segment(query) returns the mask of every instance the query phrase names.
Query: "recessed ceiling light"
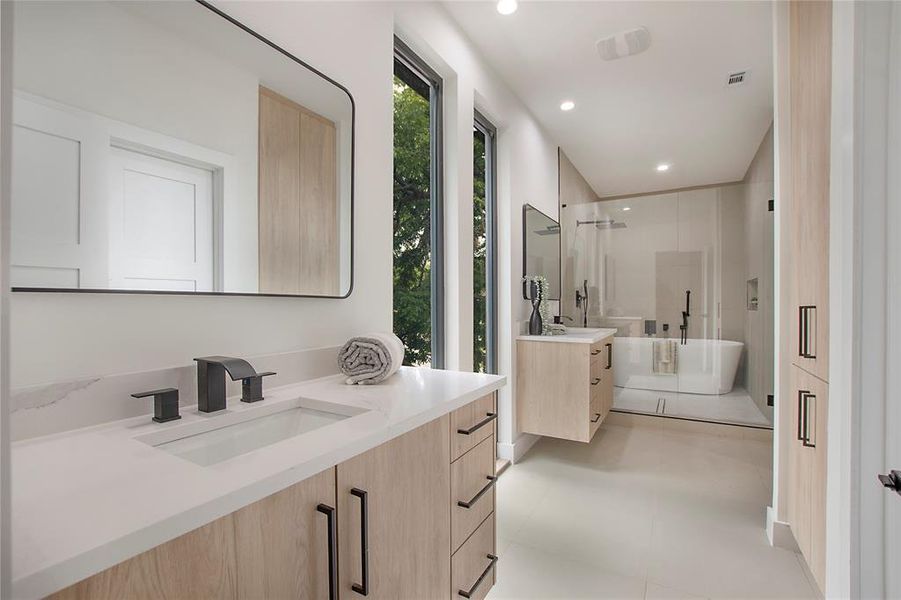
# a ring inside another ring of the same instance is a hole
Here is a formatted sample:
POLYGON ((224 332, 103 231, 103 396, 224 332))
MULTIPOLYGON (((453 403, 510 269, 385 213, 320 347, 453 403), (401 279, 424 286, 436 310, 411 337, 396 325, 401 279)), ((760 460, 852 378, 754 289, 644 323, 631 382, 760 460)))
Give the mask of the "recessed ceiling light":
POLYGON ((659 172, 664 172, 669 170, 670 166, 669 164, 661 164, 657 165, 656 170, 659 172))
POLYGON ((496 6, 498 12, 502 15, 508 15, 513 14, 517 10, 518 6, 518 0, 499 0, 496 6))
POLYGON ((574 102, 569 100, 568 100, 561 103, 560 108, 563 111, 568 111, 572 110, 575 106, 574 102))
POLYGON ((627 206, 622 208, 623 211, 630 211, 631 209, 631 208, 627 206))

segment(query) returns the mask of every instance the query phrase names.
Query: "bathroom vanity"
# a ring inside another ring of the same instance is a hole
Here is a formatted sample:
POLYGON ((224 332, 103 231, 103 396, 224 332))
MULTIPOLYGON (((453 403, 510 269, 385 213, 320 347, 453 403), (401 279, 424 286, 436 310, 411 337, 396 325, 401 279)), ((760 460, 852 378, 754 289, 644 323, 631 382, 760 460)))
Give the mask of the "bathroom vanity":
POLYGON ((541 336, 522 335, 517 338, 516 400, 518 429, 523 432, 583 442, 590 441, 613 406, 613 348, 615 329, 568 328, 565 335, 541 336))
POLYGON ((14 597, 19 598, 340 598, 420 598, 483 597, 494 583, 495 547, 494 513, 496 392, 506 381, 500 376, 403 367, 398 374, 378 386, 347 386, 339 375, 268 390, 265 399, 248 405, 230 397, 227 410, 205 415, 189 407, 177 422, 155 423, 145 416, 16 443, 13 489, 14 597))

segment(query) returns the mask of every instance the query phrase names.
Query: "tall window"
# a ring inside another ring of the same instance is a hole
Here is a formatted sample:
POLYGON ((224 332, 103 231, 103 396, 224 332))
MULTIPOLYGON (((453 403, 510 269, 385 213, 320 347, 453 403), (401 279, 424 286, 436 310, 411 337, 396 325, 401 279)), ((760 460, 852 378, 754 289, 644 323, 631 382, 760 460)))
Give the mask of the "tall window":
POLYGON ((442 236, 443 232, 441 182, 441 81, 437 74, 416 56, 399 40, 395 39, 394 86, 394 192, 393 212, 394 244, 393 302, 394 330, 407 347, 405 364, 443 367, 443 299, 442 236))
POLYGON ((496 180, 496 130, 491 123, 476 111, 473 132, 474 179, 473 184, 473 339, 473 367, 476 372, 496 373, 496 180))

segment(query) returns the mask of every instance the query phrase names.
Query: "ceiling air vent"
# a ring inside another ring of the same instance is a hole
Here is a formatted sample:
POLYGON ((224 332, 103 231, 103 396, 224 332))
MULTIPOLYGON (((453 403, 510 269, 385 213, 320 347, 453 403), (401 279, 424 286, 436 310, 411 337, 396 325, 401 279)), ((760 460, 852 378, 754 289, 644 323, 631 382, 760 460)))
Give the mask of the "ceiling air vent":
POLYGON ((727 86, 735 86, 743 84, 746 80, 748 75, 747 71, 740 71, 729 74, 727 82, 727 86))
POLYGON ((603 60, 613 60, 637 54, 643 52, 648 49, 651 43, 651 38, 648 29, 644 27, 634 29, 622 32, 602 38, 597 43, 597 49, 600 55, 603 60))

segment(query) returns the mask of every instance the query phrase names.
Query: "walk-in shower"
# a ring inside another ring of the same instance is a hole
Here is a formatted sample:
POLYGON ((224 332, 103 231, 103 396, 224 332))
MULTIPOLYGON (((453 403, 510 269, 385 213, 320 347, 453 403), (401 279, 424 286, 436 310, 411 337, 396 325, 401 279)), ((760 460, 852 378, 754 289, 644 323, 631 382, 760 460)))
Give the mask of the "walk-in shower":
POLYGON ((772 409, 766 400, 773 393, 772 374, 772 213, 766 211, 773 184, 750 182, 562 206, 561 217, 563 255, 561 313, 577 315, 584 326, 615 328, 615 410, 764 427, 772 426, 772 409), (752 303, 748 282, 753 280, 756 287, 752 303))

